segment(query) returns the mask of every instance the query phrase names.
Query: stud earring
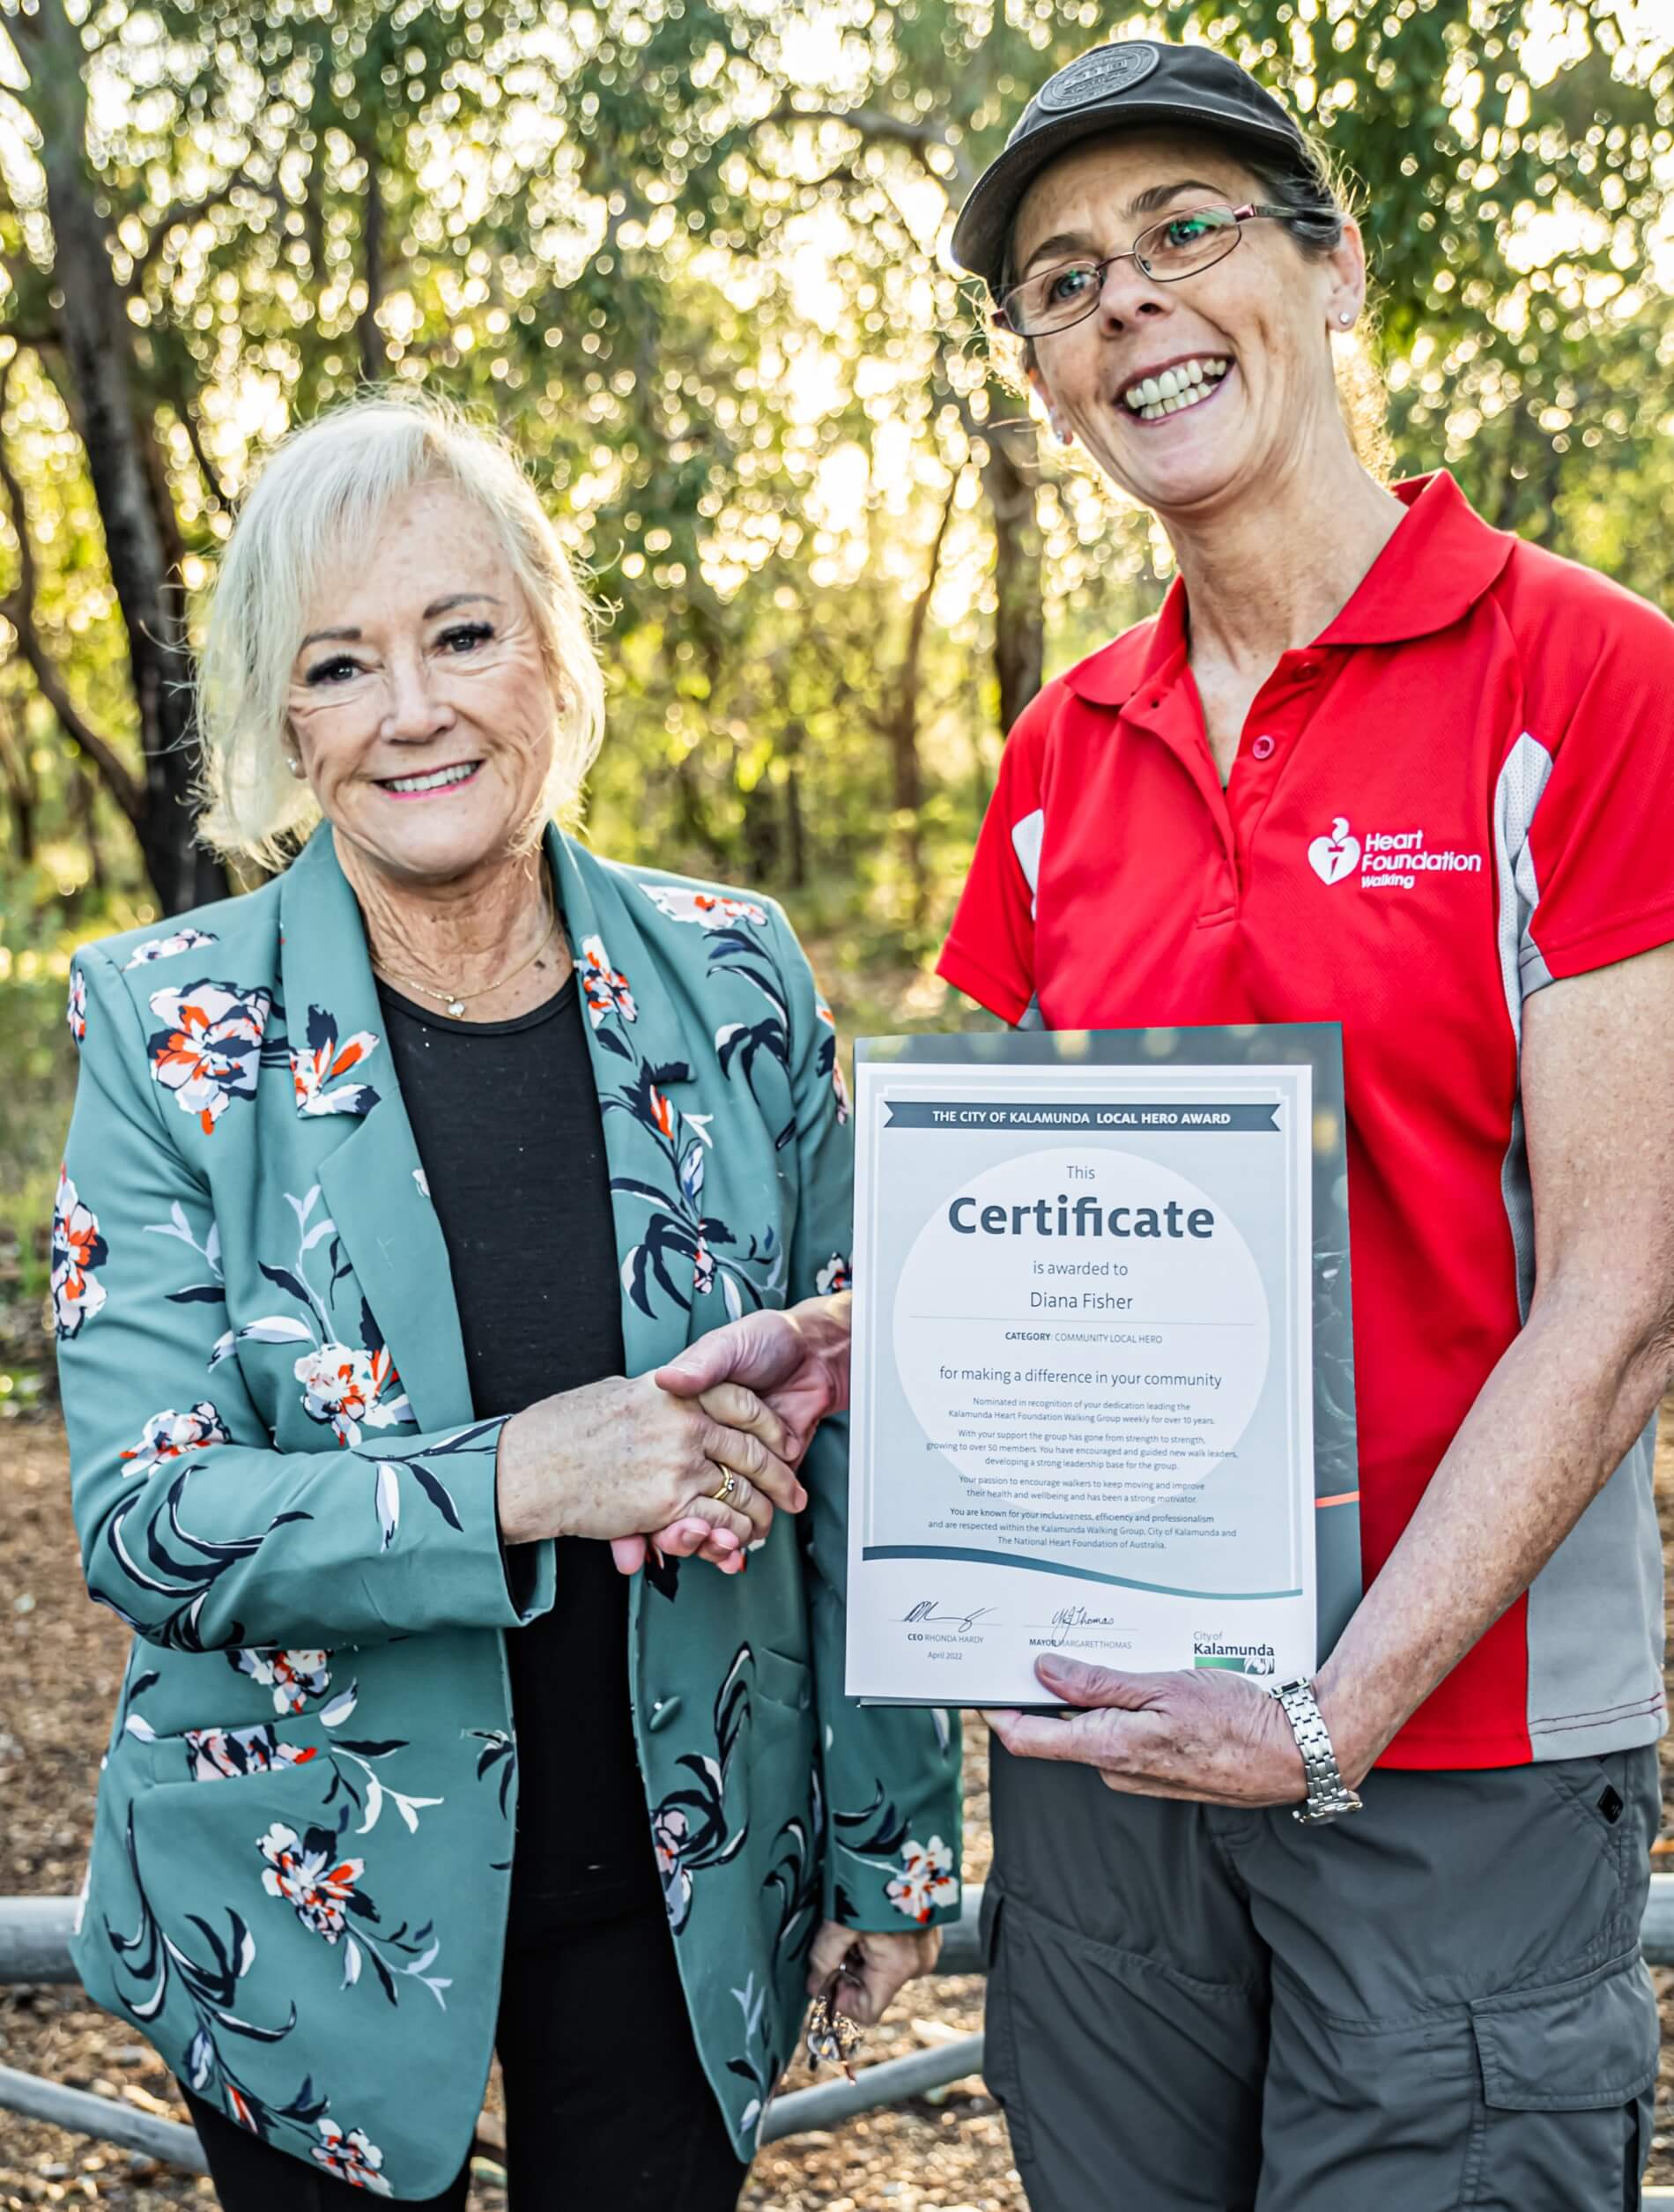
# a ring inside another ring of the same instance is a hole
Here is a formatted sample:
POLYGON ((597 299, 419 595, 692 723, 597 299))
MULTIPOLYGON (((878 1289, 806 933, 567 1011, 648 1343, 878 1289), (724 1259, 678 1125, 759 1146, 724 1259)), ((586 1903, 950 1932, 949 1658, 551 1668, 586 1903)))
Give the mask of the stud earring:
POLYGON ((300 780, 305 776, 305 770, 298 755, 287 755, 287 764, 293 776, 300 780))
POLYGON ((1353 316, 1350 311, 1340 311, 1339 315, 1339 323, 1345 327, 1352 323, 1353 316))

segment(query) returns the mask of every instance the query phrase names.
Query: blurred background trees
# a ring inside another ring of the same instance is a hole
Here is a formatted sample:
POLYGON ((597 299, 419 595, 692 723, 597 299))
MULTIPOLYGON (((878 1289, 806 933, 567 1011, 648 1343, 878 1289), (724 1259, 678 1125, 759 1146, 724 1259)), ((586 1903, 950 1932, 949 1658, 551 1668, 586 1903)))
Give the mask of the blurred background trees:
POLYGON ((0 1157, 19 1157, 20 1102, 62 1079, 32 985, 79 935, 218 894, 222 875, 190 841, 193 607, 245 483, 285 426, 376 378, 432 384, 494 418, 516 439, 608 613, 611 735, 593 786, 592 829, 604 849, 782 891, 859 1018, 929 1019, 940 1003, 926 971, 1011 723, 1048 670, 1152 608, 1167 577, 1162 541, 1035 433, 984 345, 984 304, 943 257, 952 209, 1046 74, 1100 37, 1146 32, 1219 41, 1289 94, 1359 181, 1383 300, 1379 343, 1401 472, 1447 464, 1491 517, 1668 598, 1674 371, 1667 193, 1674 172, 1673 7, 1660 0, 1190 0, 1131 14, 1070 0, 604 0, 589 8, 527 0, 0 1, 0 1157))
POLYGON ((974 830, 1003 733, 1055 660, 1148 608, 1166 552, 1070 464, 1048 458, 984 348, 982 307, 942 259, 949 212, 1042 76, 1099 36, 1147 28, 1224 42, 1293 96, 1362 183, 1384 301, 1381 341, 1403 469, 1449 463, 1493 516, 1660 591, 1668 312, 1658 278, 1670 151, 1667 8, 1258 0, 1226 11, 1198 0, 1128 19, 1064 0, 841 0, 790 7, 613 0, 594 9, 478 0, 281 0, 268 6, 0 1, 0 603, 9 650, 0 685, 0 765, 13 858, 68 895, 119 888, 167 910, 222 887, 190 839, 192 600, 260 453, 287 425, 374 378, 426 381, 493 413, 520 442, 612 616, 614 717, 595 815, 606 843, 803 892, 818 880, 927 944, 944 908, 947 866, 974 830))

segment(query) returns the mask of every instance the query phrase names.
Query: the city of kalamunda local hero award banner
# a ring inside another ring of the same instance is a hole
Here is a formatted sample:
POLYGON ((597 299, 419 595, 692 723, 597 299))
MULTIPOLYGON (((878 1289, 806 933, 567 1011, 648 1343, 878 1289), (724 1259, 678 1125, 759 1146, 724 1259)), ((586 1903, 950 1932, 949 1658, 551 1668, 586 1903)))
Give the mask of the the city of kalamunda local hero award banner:
POLYGON ((1076 1033, 1026 1032, 862 1040, 856 1047, 857 1167, 847 1694, 868 1702, 968 1705, 1049 1702, 1033 1668, 1053 1648, 1126 1670, 1229 1667, 1265 1682, 1313 1673, 1359 1599, 1360 1572, 1340 1029, 1331 1023, 1076 1033))

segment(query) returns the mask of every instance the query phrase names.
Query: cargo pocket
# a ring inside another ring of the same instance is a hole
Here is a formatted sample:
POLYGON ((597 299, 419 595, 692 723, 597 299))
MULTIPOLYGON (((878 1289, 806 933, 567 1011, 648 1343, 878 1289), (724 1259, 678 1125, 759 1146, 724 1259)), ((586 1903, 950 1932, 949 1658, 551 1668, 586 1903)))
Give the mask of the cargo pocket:
POLYGON ((1648 2142, 1648 2102, 1656 2071, 1658 2023, 1650 1978, 1637 1951, 1580 1978, 1474 2001, 1470 2013, 1482 2079, 1483 2106, 1466 2204, 1496 2212, 1524 2212, 1531 2206, 1563 2206, 1567 2212, 1612 2212, 1640 2204, 1639 2179, 1648 2142))
POLYGON ((1033 2156, 1027 2119, 1017 2070, 1013 1997, 1003 1935, 1005 1899, 991 1881, 984 1886, 979 1930, 987 1971, 982 2074, 985 2082, 1004 2110, 1015 2160, 1020 2163, 1033 2156))

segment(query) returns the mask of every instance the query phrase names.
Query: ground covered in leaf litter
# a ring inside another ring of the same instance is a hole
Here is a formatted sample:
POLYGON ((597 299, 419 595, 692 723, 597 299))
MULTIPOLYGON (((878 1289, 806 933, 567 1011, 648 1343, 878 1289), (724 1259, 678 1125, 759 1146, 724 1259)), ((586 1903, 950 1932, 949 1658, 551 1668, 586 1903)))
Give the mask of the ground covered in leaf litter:
MULTIPOLYGON (((46 1416, 0 1424, 0 1894, 68 1895, 78 1887, 90 1831, 94 1778, 124 1656, 125 1630, 85 1598, 69 1514, 62 1428, 46 1416)), ((772 2147, 759 2157, 741 2212, 1027 2212, 998 2110, 979 2081, 965 2082, 938 2103, 925 2099, 772 2147)), ((130 2026, 96 2010, 75 1989, 0 1990, 0 2063, 123 2100, 146 2112, 183 2118, 168 2075, 130 2026)), ((134 2212, 167 2212, 214 2202, 210 2183, 160 2168, 126 2152, 0 2112, 0 2212, 47 2204, 100 2203, 134 2212)), ((980 1979, 933 1979, 913 1986, 888 2024, 868 2036, 864 2063, 899 2056, 981 2026, 980 1979)), ((1674 1973, 1657 1973, 1666 2039, 1650 2179, 1674 2184, 1674 1973)), ((967 1726, 967 1880, 981 1880, 989 1852, 982 1732, 967 1726)), ((1673 1407, 1665 1411, 1658 1486, 1666 1548, 1674 1552, 1673 1407)), ((476 2163, 472 2212, 507 2212, 499 2171, 486 2156, 476 2163)), ((799 2069, 785 2086, 805 2084, 799 2069)))
MULTIPOLYGON (((94 1779, 125 1655, 127 1631, 85 1597, 69 1511, 63 1430, 54 1418, 0 1422, 0 1895, 71 1895, 79 1886, 90 1833, 94 1779)), ((965 2082, 938 2105, 925 2101, 772 2147, 759 2159, 743 2210, 746 2212, 1022 2212, 1023 2201, 997 2109, 978 2082, 965 2082)), ((184 2119, 169 2075, 131 2026, 96 2010, 76 1989, 0 1990, 0 2064, 122 2100, 167 2118, 184 2119)), ((94 2202, 140 2212, 214 2203, 211 2184, 0 2110, 0 2208, 94 2202)), ((924 1982, 900 2004, 896 2019, 868 2037, 862 2062, 899 2056, 981 2026, 981 1981, 967 1978, 924 1982)), ((979 1881, 986 1870, 989 1842, 979 1731, 973 1731, 966 1872, 979 1881)), ((491 2159, 478 2161, 472 2212, 505 2212, 507 2199, 491 2159)))

